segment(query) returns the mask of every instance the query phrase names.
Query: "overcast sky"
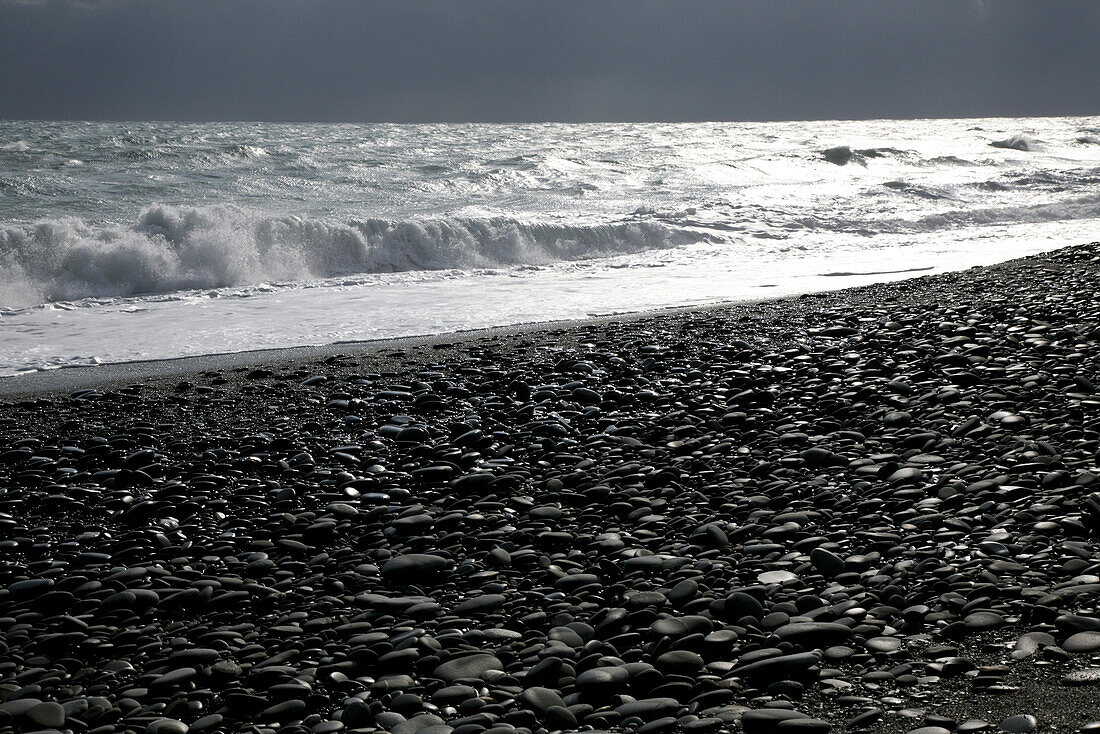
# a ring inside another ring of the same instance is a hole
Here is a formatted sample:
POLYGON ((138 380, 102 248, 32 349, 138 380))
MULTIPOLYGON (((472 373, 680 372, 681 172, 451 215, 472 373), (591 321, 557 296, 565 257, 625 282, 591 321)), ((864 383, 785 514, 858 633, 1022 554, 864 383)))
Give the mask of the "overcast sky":
POLYGON ((346 121, 568 121, 730 120, 1053 115, 1100 114, 1100 0, 428 0, 0 0, 0 118, 346 121))

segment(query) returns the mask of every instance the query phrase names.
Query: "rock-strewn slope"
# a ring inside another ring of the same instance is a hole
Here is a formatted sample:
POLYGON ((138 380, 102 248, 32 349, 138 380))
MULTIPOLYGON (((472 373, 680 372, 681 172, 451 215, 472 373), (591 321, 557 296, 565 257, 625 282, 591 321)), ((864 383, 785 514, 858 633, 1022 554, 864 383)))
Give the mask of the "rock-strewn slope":
POLYGON ((389 731, 398 734, 463 734, 597 730, 656 732, 973 731, 1074 730, 1099 717, 1100 475, 1100 301, 1100 247, 1089 245, 991 268, 833 294, 425 346, 400 355, 345 357, 9 401, 0 411, 0 731, 389 731))

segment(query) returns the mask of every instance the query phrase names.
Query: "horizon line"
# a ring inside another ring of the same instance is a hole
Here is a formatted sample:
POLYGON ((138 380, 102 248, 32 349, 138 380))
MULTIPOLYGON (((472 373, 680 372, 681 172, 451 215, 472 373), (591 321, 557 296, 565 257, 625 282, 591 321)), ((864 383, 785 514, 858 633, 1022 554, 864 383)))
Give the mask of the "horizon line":
POLYGON ((436 120, 304 120, 248 119, 148 118, 134 117, 110 118, 86 118, 68 117, 46 118, 0 117, 0 122, 57 123, 135 123, 316 125, 533 125, 554 124, 558 125, 657 124, 716 124, 739 123, 820 122, 902 122, 944 120, 1027 119, 1083 118, 1100 117, 1100 111, 1089 114, 963 115, 931 117, 926 116, 786 118, 661 119, 641 120, 607 119, 577 120, 552 119, 472 120, 468 119, 436 120))

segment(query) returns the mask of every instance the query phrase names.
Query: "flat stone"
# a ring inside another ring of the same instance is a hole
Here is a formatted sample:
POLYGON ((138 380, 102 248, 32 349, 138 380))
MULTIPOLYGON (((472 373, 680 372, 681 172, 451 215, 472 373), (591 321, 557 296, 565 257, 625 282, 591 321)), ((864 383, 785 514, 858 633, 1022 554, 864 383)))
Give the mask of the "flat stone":
POLYGON ((789 655, 782 655, 754 662, 736 668, 731 672, 737 676, 748 679, 771 680, 778 680, 803 677, 818 661, 817 655, 810 653, 798 653, 789 655))
POLYGON ((802 647, 831 647, 847 640, 852 636, 852 629, 844 624, 825 622, 796 622, 783 625, 775 629, 772 634, 781 641, 786 641, 802 647))
POLYGON ((1100 650, 1100 632, 1094 631, 1083 631, 1072 635, 1064 641, 1061 647, 1066 651, 1072 653, 1086 653, 1100 650))
POLYGON ((798 579, 797 575, 789 571, 776 570, 763 572, 757 575, 758 581, 763 584, 781 584, 798 579))
POLYGON ((995 612, 985 611, 977 611, 969 614, 962 620, 967 630, 974 632, 984 631, 998 628, 1004 625, 1005 621, 1003 616, 995 612))
POLYGON ((429 579, 433 579, 446 569, 449 564, 448 560, 440 556, 432 554, 407 554, 394 557, 382 565, 381 574, 385 578, 399 582, 417 583, 429 579))
POLYGON ((146 727, 146 734, 188 734, 189 730, 189 726, 181 721, 166 718, 164 719, 159 719, 149 723, 146 727))
POLYGON ((832 731, 832 725, 826 721, 819 719, 788 719, 779 722, 776 728, 776 732, 795 734, 826 734, 832 731))
POLYGON ((1063 677, 1061 682, 1065 685, 1070 686, 1087 686, 1100 685, 1100 668, 1088 668, 1069 672, 1063 677))
POLYGON ((790 720, 811 718, 806 714, 795 710, 777 709, 757 709, 744 712, 741 717, 741 724, 745 734, 771 734, 777 730, 780 722, 790 720))
POLYGON ((650 628, 654 633, 676 639, 695 633, 708 634, 713 630, 714 624, 710 619, 697 615, 691 615, 682 617, 669 617, 653 623, 650 628))
POLYGON ((504 670, 504 665, 496 656, 484 653, 475 653, 447 661, 436 667, 433 673, 434 676, 450 683, 462 679, 477 679, 485 672, 489 670, 504 670))

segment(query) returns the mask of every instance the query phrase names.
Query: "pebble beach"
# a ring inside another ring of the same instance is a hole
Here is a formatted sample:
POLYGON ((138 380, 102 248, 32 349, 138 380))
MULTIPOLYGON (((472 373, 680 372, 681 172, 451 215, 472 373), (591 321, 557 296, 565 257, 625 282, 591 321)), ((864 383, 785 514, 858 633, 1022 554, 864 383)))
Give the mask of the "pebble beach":
POLYGON ((0 399, 0 732, 513 734, 596 731, 660 734, 843 732, 934 734, 985 732, 1100 732, 1100 301, 1100 243, 958 272, 795 298, 377 345, 341 345, 292 356, 263 355, 188 370, 152 369, 137 377, 83 368, 78 389, 20 377, 6 379, 0 399))

